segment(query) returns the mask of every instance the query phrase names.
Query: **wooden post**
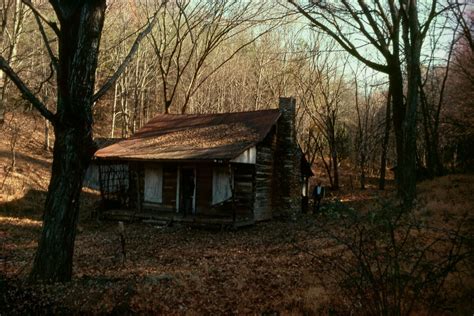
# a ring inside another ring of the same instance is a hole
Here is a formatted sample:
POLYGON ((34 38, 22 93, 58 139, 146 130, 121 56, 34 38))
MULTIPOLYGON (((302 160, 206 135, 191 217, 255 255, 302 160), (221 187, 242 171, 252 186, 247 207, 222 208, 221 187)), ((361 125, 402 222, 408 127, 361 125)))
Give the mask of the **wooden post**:
POLYGON ((137 168, 135 171, 136 179, 136 188, 137 194, 136 192, 137 198, 137 206, 135 212, 134 211, 132 220, 134 220, 134 218, 136 214, 137 210, 140 214, 142 211, 141 197, 140 178, 140 172, 137 168))
POLYGON ((121 221, 119 221, 118 224, 118 232, 120 240, 121 250, 122 267, 123 266, 125 265, 126 257, 126 247, 125 232, 124 223, 121 221))
POLYGON ((102 201, 104 201, 104 192, 103 183, 102 168, 102 164, 100 160, 97 160, 99 176, 99 187, 102 201))
POLYGON ((197 187, 197 167, 195 166, 193 167, 194 183, 193 199, 192 202, 192 210, 191 212, 193 216, 196 216, 197 211, 196 208, 196 203, 197 195, 196 197, 197 187))
POLYGON ((229 170, 229 178, 232 196, 232 200, 233 218, 233 224, 235 227, 236 219, 236 210, 235 191, 235 187, 233 179, 233 172, 231 163, 228 164, 229 170))
POLYGON ((105 202, 105 197, 104 186, 103 181, 104 181, 102 172, 103 172, 102 164, 101 160, 97 159, 98 168, 99 176, 99 185, 101 197, 101 201, 98 212, 97 217, 97 219, 100 219, 101 216, 106 207, 105 202))
POLYGON ((179 213, 180 209, 180 181, 181 167, 182 166, 178 165, 177 170, 177 178, 176 195, 176 213, 179 213))

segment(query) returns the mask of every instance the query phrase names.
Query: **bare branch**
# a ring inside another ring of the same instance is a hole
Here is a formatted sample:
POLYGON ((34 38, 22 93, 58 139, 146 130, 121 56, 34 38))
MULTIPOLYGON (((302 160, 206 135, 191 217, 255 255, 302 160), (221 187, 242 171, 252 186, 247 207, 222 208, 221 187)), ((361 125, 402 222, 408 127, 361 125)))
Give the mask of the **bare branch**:
POLYGON ((56 23, 52 21, 51 21, 36 8, 34 6, 29 0, 22 0, 22 2, 30 8, 33 12, 35 16, 40 18, 42 20, 49 26, 50 26, 53 31, 59 36, 60 32, 60 30, 56 23))
POLYGON ((337 33, 335 32, 319 21, 293 0, 288 0, 288 2, 294 6, 298 12, 299 12, 304 16, 315 26, 322 30, 336 41, 350 54, 368 66, 373 69, 381 72, 388 73, 389 69, 386 65, 380 64, 369 60, 362 56, 352 42, 342 34, 340 29, 337 30, 337 33))
POLYGON ((111 77, 109 77, 102 87, 93 95, 92 100, 93 103, 99 99, 112 87, 115 82, 121 75, 123 73, 135 54, 143 38, 151 31, 157 20, 159 10, 157 10, 151 20, 143 31, 139 33, 128 54, 122 63, 111 77))
POLYGON ((46 33, 42 24, 39 16, 35 13, 34 12, 34 16, 37 23, 46 48, 51 60, 52 65, 57 72, 58 66, 58 59, 54 54, 48 40, 46 33))
POLYGON ((11 68, 5 59, 0 54, 0 68, 17 87, 20 91, 23 97, 31 103, 43 116, 54 124, 55 120, 55 115, 50 111, 47 108, 33 93, 26 85, 18 76, 15 71, 11 68))

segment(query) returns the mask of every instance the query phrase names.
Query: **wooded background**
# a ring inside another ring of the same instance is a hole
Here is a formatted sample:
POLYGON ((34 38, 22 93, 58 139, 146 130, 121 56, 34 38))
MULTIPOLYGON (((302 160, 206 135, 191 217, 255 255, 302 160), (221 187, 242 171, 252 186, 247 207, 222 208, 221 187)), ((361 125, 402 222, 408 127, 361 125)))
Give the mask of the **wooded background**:
MULTIPOLYGON (((158 1, 109 1, 102 38, 96 84, 100 87, 125 58, 138 32, 144 28, 152 14, 158 11, 158 22, 142 42, 129 65, 105 96, 94 105, 95 137, 128 137, 157 113, 205 113, 255 110, 275 107, 279 96, 290 95, 297 97, 298 115, 298 138, 309 160, 320 159, 325 167, 332 187, 338 188, 338 166, 342 160, 347 160, 359 169, 360 186, 364 186, 366 176, 385 176, 385 169, 396 165, 395 145, 390 110, 388 78, 353 58, 323 31, 314 31, 302 17, 293 13, 291 5, 277 6, 261 1, 249 3, 242 1, 173 1, 164 4, 158 1)), ((417 118, 417 167, 427 175, 440 175, 447 169, 467 168, 472 155, 469 151, 473 130, 473 83, 472 4, 448 2, 439 5, 436 17, 429 30, 421 54, 421 81, 418 86, 421 95, 417 118)), ((56 106, 56 89, 53 66, 43 39, 47 38, 54 53, 56 49, 51 29, 45 28, 39 33, 36 18, 27 2, 19 0, 2 0, 1 17, 1 54, 52 112, 56 106)), ((0 72, 1 116, 6 111, 32 111, 31 107, 9 81, 4 72, 0 72)), ((34 7, 48 18, 54 15, 47 1, 35 1, 34 7)), ((50 148, 52 135, 49 123, 45 119, 44 148, 50 148)), ((331 8, 312 6, 307 12, 331 8)), ((419 15, 426 15, 429 9, 421 6, 419 15)), ((348 12, 337 11, 341 17, 348 12)))

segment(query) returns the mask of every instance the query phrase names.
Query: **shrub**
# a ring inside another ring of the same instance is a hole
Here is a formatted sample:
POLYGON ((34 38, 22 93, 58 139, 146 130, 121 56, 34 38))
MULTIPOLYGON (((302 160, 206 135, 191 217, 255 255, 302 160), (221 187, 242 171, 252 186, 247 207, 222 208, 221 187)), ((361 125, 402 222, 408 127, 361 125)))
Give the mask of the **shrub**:
POLYGON ((460 221, 456 229, 433 227, 410 212, 402 212, 395 204, 388 201, 381 201, 376 210, 361 213, 338 202, 328 205, 323 216, 319 219, 312 234, 316 237, 319 249, 311 249, 309 242, 304 245, 312 257, 324 285, 344 306, 339 308, 340 312, 369 315, 406 315, 416 312, 431 313, 449 309, 448 292, 448 285, 454 278, 468 272, 463 270, 472 258, 472 236, 463 229, 464 221, 460 221))
POLYGON ((43 315, 52 314, 54 310, 52 303, 46 296, 40 286, 32 287, 17 279, 6 278, 0 275, 0 315, 43 315))

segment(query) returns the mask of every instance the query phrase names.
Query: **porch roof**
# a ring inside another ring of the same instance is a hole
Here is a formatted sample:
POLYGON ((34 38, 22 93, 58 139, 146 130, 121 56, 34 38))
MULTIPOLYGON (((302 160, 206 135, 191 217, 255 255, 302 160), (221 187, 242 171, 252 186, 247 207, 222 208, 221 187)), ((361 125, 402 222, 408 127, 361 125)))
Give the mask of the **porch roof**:
POLYGON ((280 115, 280 111, 276 109, 255 111, 215 114, 197 114, 187 115, 161 114, 156 116, 131 137, 98 150, 94 156, 100 159, 136 160, 159 160, 163 161, 182 160, 230 160, 236 157, 249 148, 262 141, 276 123, 280 115))

